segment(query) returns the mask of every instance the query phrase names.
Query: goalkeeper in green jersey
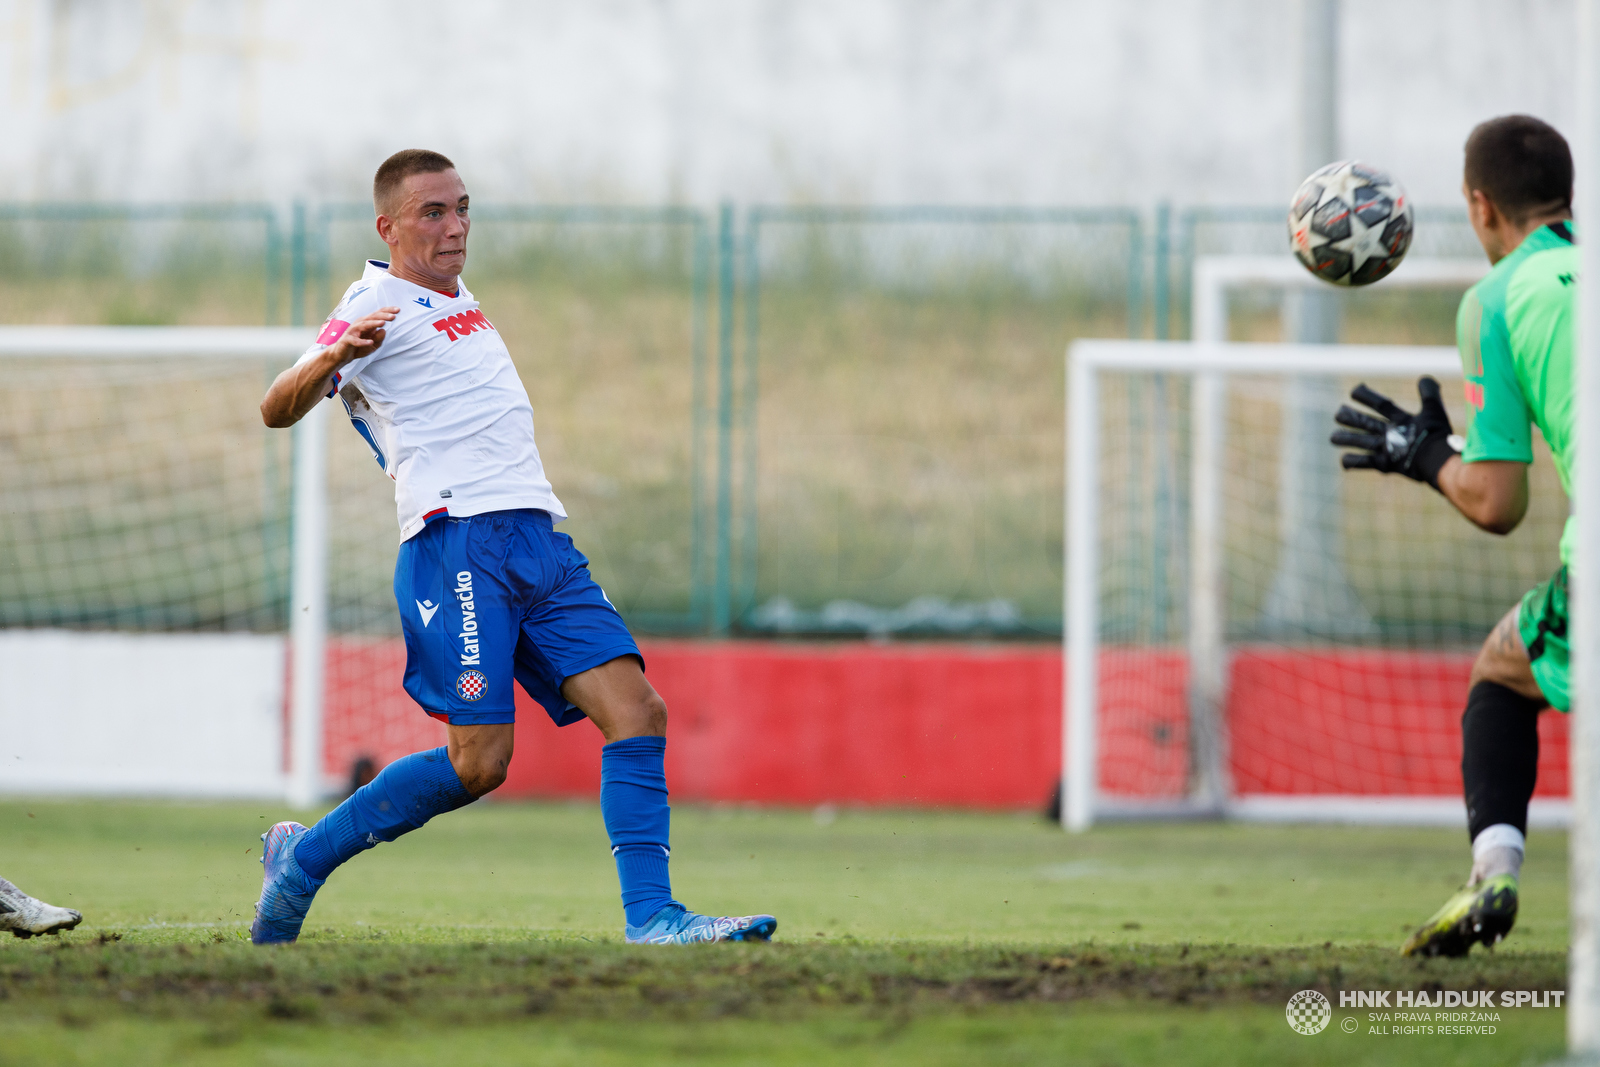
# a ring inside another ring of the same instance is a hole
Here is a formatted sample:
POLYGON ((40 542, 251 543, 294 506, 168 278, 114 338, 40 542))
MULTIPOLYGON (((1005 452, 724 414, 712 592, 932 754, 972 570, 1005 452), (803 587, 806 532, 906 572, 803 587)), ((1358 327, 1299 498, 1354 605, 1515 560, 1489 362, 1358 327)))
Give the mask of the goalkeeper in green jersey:
MULTIPOLYGON (((1474 230, 1493 267, 1489 274, 1466 293, 1458 311, 1457 335, 1470 414, 1464 448, 1458 452, 1435 380, 1420 380, 1421 412, 1411 414, 1363 385, 1351 397, 1377 414, 1341 407, 1332 443, 1357 450, 1343 456, 1343 467, 1397 473, 1431 484, 1476 526, 1501 535, 1514 529, 1527 511, 1532 424, 1549 445, 1561 483, 1571 499, 1576 424, 1575 293, 1579 258, 1571 218, 1573 166, 1567 143, 1556 130, 1538 119, 1514 114, 1476 126, 1466 142, 1463 190, 1474 230)), ((1568 572, 1574 540, 1574 521, 1569 518, 1560 545, 1561 566, 1548 581, 1530 591, 1496 625, 1475 660, 1462 724, 1464 788, 1473 860, 1468 884, 1410 937, 1401 951, 1407 955, 1465 955, 1476 941, 1492 946, 1512 928, 1517 910, 1517 881, 1524 853, 1528 804, 1535 786, 1538 755, 1537 715, 1547 707, 1569 712, 1568 643, 1568 572)))

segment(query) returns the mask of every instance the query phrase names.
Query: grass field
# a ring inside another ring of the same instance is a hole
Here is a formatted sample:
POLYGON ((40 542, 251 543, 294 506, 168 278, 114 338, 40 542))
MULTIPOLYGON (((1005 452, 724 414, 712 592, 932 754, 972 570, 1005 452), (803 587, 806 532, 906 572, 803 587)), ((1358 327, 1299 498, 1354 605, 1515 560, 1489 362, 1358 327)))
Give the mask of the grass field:
POLYGON ((1560 1053, 1565 1013, 1557 1009, 1501 1008, 1494 1035, 1371 1035, 1366 1011, 1337 1010, 1326 1032, 1302 1037, 1285 1024, 1284 1003, 1298 989, 1385 989, 1564 988, 1566 931, 1565 845, 1559 835, 1533 834, 1520 925, 1502 949, 1460 961, 1402 962, 1393 947, 1458 881, 1466 851, 1459 831, 1176 825, 1116 826, 1071 839, 1037 818, 1015 815, 681 808, 675 812, 674 871, 677 895, 702 911, 772 910, 782 924, 774 944, 663 950, 621 945, 616 885, 595 806, 479 804, 352 861, 322 892, 300 945, 259 951, 241 940, 260 879, 258 832, 284 814, 273 805, 10 801, 0 804, 0 872, 47 899, 83 909, 86 924, 66 937, 0 943, 0 1064, 669 1063, 1068 1064, 1539 1063, 1560 1053))

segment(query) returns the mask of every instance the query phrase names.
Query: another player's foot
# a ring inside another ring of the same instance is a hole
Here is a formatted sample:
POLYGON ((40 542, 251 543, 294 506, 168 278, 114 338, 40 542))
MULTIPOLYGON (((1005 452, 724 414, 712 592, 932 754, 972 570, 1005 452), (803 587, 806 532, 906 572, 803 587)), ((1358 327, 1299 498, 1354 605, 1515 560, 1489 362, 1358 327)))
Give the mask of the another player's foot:
POLYGON ((641 927, 626 925, 626 942, 633 944, 681 944, 705 942, 769 940, 777 928, 777 920, 771 915, 757 915, 738 917, 714 917, 691 912, 681 905, 674 902, 659 910, 641 927))
POLYGON ((16 937, 24 939, 43 934, 57 934, 63 930, 71 930, 82 921, 82 914, 76 910, 57 907, 28 895, 7 880, 0 878, 0 931, 8 930, 16 937))
POLYGON ((301 870, 294 856, 294 847, 308 828, 296 822, 279 822, 262 836, 264 846, 261 861, 264 867, 264 878, 261 897, 255 904, 255 918, 251 927, 251 941, 256 944, 289 943, 297 939, 309 908, 322 881, 313 881, 301 870))
POLYGON ((1401 950, 1402 955, 1461 957, 1467 955, 1474 943, 1492 946, 1504 938, 1514 926, 1518 905, 1518 890, 1516 877, 1502 874, 1465 888, 1453 896, 1420 928, 1409 938, 1401 950))

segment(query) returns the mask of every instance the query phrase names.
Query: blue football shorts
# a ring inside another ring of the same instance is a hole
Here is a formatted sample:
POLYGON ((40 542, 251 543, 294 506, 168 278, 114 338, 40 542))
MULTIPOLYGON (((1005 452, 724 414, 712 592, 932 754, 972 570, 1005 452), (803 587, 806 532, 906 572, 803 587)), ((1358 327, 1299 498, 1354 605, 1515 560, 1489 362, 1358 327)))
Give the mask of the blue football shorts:
POLYGON ((544 708, 559 727, 583 719, 585 715, 560 694, 565 679, 622 656, 643 657, 620 616, 590 574, 587 561, 567 535, 555 532, 547 512, 526 509, 433 520, 400 547, 394 584, 407 649, 404 688, 429 715, 454 725, 514 722, 513 680, 544 708))

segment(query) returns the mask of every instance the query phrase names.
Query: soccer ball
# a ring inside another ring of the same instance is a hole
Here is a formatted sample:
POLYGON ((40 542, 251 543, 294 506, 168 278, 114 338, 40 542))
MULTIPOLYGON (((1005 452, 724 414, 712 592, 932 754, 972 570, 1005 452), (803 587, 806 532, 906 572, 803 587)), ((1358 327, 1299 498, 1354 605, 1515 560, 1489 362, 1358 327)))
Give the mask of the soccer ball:
POLYGON ((1364 286, 1384 278, 1397 267, 1410 247, 1413 234, 1413 210, 1404 188, 1386 173, 1357 161, 1340 161, 1319 169, 1302 183, 1292 202, 1287 220, 1292 251, 1313 275, 1332 284, 1343 286, 1364 286))

